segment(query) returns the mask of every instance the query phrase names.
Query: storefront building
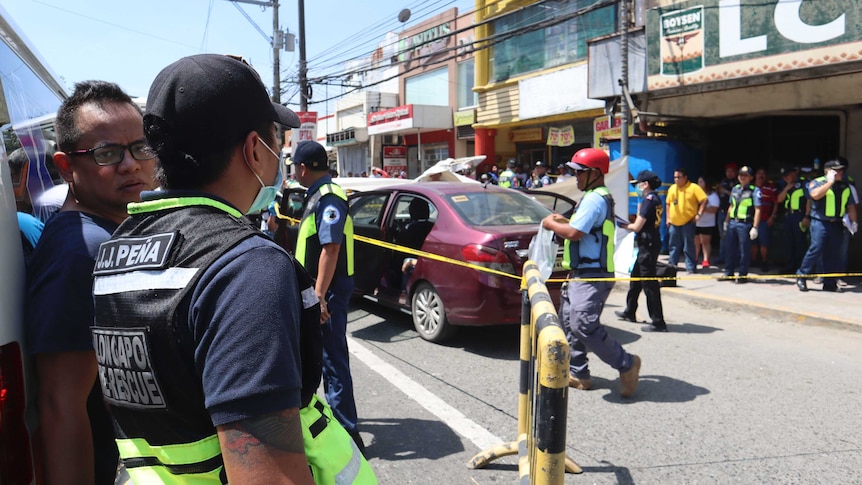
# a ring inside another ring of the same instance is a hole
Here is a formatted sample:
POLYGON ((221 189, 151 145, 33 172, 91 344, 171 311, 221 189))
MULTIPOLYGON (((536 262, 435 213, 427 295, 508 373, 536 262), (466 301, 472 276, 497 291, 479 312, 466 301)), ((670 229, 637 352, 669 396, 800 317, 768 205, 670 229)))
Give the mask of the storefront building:
POLYGON ((360 91, 346 96, 335 103, 335 131, 327 132, 326 139, 326 145, 333 148, 337 151, 337 171, 342 176, 358 176, 365 172, 370 175, 371 169, 374 164, 372 156, 375 150, 374 140, 369 135, 369 129, 367 125, 367 114, 376 111, 396 106, 398 97, 396 93, 389 93, 373 91, 360 91))
POLYGON ((460 13, 453 7, 403 32, 399 37, 397 55, 399 66, 399 103, 397 107, 367 114, 368 136, 377 141, 373 153, 375 164, 393 173, 399 165, 390 163, 388 169, 383 162, 387 160, 401 160, 397 157, 384 156, 384 152, 401 153, 386 147, 404 147, 406 155, 406 171, 409 178, 416 177, 439 160, 474 155, 472 128, 455 124, 456 116, 462 124, 476 104, 475 95, 472 90, 474 82, 473 56, 469 48, 473 41, 472 13, 460 13))
POLYGON ((476 38, 480 40, 476 54, 476 91, 480 97, 475 125, 476 154, 494 154, 493 159, 502 168, 508 158, 515 158, 526 173, 540 160, 555 167, 567 161, 576 150, 593 145, 593 119, 604 114, 604 102, 588 98, 587 40, 614 32, 618 23, 616 3, 597 7, 597 0, 581 0, 566 2, 538 2, 476 0, 477 19, 476 38))

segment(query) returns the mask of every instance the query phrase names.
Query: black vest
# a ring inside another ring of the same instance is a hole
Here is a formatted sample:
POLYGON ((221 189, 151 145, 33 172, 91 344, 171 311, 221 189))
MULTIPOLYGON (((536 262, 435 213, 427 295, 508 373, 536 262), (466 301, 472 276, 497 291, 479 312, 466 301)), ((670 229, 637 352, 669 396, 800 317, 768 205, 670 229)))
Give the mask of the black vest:
MULTIPOLYGON (((110 276, 140 270, 174 270, 194 275, 176 289, 135 289, 103 294, 96 290, 94 339, 103 391, 109 404, 119 438, 145 438, 150 445, 190 443, 214 434, 215 430, 205 406, 202 385, 193 360, 194 340, 186 324, 191 295, 199 279, 213 262, 248 237, 266 237, 245 222, 219 209, 205 205, 182 206, 132 214, 117 230, 110 241, 102 244, 95 268, 96 288, 110 276), (128 255, 122 260, 117 256, 121 250, 128 255), (129 255, 136 244, 135 257, 129 255)), ((319 322, 319 303, 315 306, 306 304, 307 308, 301 311, 300 340, 303 385, 302 396, 303 406, 309 401, 321 381, 322 341, 319 322)), ((309 277, 288 253, 297 271, 298 286, 301 291, 314 291, 309 277)))

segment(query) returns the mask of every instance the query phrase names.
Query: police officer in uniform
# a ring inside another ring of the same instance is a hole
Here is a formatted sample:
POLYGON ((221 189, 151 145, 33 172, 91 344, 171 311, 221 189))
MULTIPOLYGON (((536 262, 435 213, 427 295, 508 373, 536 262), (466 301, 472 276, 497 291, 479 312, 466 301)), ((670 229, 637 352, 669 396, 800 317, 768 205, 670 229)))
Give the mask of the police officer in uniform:
POLYGON ((296 248, 296 257, 316 280, 315 291, 322 303, 321 322, 323 326, 324 355, 323 378, 327 402, 332 406, 335 417, 351 435, 361 450, 364 446, 359 431, 346 335, 348 305, 354 286, 353 222, 348 212, 347 198, 343 189, 332 181, 328 171, 328 156, 324 147, 315 141, 300 142, 291 157, 292 163, 296 168, 297 181, 307 189, 296 248))
POLYGON ((805 215, 806 189, 806 179, 801 175, 798 167, 790 167, 784 174, 786 185, 778 195, 777 204, 783 204, 785 212, 784 225, 787 236, 787 260, 785 268, 785 273, 795 273, 798 269, 808 247, 807 230, 803 230, 802 222, 805 215))
POLYGON ((643 332, 667 332, 667 326, 664 320, 659 281, 654 279, 641 281, 636 279, 642 277, 653 277, 657 275, 656 264, 661 247, 659 230, 663 209, 662 201, 655 191, 661 184, 661 179, 654 173, 648 170, 642 170, 632 182, 642 199, 638 207, 638 215, 633 223, 620 223, 618 227, 636 232, 637 258, 631 275, 634 279, 630 283, 630 287, 626 300, 626 308, 622 311, 615 311, 615 315, 620 319, 635 322, 639 295, 642 289, 646 296, 647 306, 651 321, 650 325, 642 327, 643 332))
POLYGON ((102 389, 112 415, 121 457, 134 483, 376 483, 373 473, 345 430, 332 419, 331 411, 313 393, 320 380, 320 347, 319 316, 310 278, 304 291, 298 282, 302 269, 289 255, 242 216, 266 209, 281 184, 282 165, 277 150, 275 123, 298 128, 297 114, 271 101, 257 73, 240 59, 206 53, 180 59, 160 72, 150 88, 144 122, 146 140, 159 156, 159 179, 163 191, 142 193, 142 202, 129 205, 129 216, 100 248, 94 271, 95 324, 92 331, 102 389))
MULTIPOLYGON (((808 182, 808 196, 811 200, 810 221, 810 245, 798 271, 799 276, 812 274, 818 261, 822 258, 825 274, 833 274, 841 270, 840 254, 844 228, 842 220, 846 212, 851 222, 851 232, 855 233, 858 227, 855 199, 848 183, 843 180, 845 165, 838 160, 831 160, 824 165, 824 175, 808 182)), ((823 277, 823 291, 840 292, 836 277, 823 277)), ((797 286, 800 291, 808 291, 806 278, 797 278, 797 286)))
POLYGON ((591 383, 587 352, 591 351, 609 365, 620 372, 620 395, 625 398, 631 397, 637 389, 641 360, 638 356, 625 352, 620 343, 610 336, 600 321, 600 316, 614 283, 613 249, 615 228, 614 221, 614 201, 604 182, 604 176, 609 170, 609 156, 602 150, 587 148, 577 151, 567 165, 575 172, 578 188, 585 193, 570 221, 558 214, 552 214, 543 219, 542 226, 565 240, 563 266, 571 271, 569 280, 562 288, 559 314, 571 348, 569 386, 581 390, 591 389, 591 383))
POLYGON ((725 280, 732 279, 738 265, 738 276, 735 281, 740 284, 746 283, 751 256, 751 242, 757 238, 760 219, 760 190, 752 184, 753 175, 751 167, 745 166, 739 169, 738 176, 739 183, 732 188, 730 196, 730 204, 724 224, 725 229, 726 259, 725 273, 721 279, 725 280))
POLYGON ((519 179, 517 178, 514 170, 517 165, 516 159, 510 158, 507 162, 507 169, 500 173, 498 183, 499 187, 512 188, 519 188, 519 179))

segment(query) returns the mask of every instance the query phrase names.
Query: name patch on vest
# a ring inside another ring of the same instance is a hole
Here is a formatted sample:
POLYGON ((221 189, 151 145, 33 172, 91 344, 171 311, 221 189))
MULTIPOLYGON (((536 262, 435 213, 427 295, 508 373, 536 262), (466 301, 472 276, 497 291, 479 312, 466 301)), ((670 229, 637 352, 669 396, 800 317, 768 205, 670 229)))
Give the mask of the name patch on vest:
POLYGON ((94 275, 105 275, 144 269, 162 269, 167 267, 167 259, 175 239, 175 233, 165 233, 156 235, 143 237, 131 237, 115 239, 104 242, 100 246, 94 269, 94 275))
POLYGON ((99 377, 104 398, 111 403, 120 406, 141 409, 165 409, 166 405, 160 385, 150 363, 148 339, 145 329, 121 329, 92 327, 93 345, 96 353, 99 377))

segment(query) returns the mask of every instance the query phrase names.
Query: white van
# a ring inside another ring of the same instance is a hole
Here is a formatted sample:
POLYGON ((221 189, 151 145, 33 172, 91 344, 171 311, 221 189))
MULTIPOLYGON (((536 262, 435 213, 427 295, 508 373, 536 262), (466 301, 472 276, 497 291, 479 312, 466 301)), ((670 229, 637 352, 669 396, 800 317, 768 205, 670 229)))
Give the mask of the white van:
MULTIPOLYGON (((25 279, 23 252, 16 211, 16 199, 27 195, 35 202, 42 193, 53 187, 55 181, 45 164, 47 152, 53 144, 53 118, 66 94, 65 90, 0 6, 0 483, 32 484, 36 482, 31 432, 36 422, 34 373, 27 355, 23 325, 23 306, 25 279), (25 170, 13 181, 7 156, 18 149, 23 149, 28 159, 25 170)), ((37 216, 41 216, 38 202, 32 212, 37 216)))

